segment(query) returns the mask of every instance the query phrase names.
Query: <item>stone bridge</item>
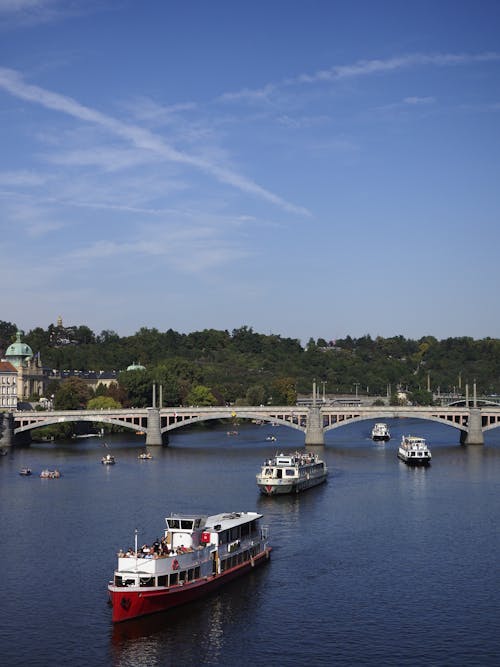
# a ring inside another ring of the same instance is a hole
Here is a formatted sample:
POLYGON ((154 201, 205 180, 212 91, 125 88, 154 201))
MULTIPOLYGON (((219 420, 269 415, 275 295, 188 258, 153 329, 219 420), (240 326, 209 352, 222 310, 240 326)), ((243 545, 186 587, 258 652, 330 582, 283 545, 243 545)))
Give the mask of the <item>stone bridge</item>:
POLYGON ((69 422, 89 422, 114 425, 135 431, 143 431, 146 436, 146 446, 168 444, 168 432, 196 423, 212 420, 235 420, 245 419, 273 423, 304 432, 306 445, 324 445, 326 432, 351 423, 367 420, 377 421, 398 418, 414 418, 441 423, 458 430, 461 444, 484 444, 484 432, 500 426, 500 405, 491 405, 476 407, 457 406, 435 407, 392 407, 387 406, 353 407, 340 407, 321 405, 315 405, 308 407, 291 406, 273 407, 268 406, 254 407, 190 407, 127 409, 90 411, 86 410, 72 411, 18 411, 4 414, 1 439, 2 446, 9 446, 29 435, 31 430, 44 426, 69 422))

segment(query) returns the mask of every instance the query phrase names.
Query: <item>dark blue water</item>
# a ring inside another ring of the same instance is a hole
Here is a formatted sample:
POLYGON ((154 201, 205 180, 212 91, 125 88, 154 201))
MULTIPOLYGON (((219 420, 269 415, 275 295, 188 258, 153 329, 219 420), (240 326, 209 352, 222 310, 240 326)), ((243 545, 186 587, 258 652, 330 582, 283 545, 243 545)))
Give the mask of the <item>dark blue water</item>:
POLYGON ((303 435, 284 427, 244 426, 237 437, 226 437, 225 429, 184 431, 171 436, 169 448, 155 449, 153 461, 138 461, 141 438, 126 435, 108 441, 118 463, 113 467, 101 466, 102 442, 96 439, 55 445, 33 445, 0 458, 1 547, 0 551, 1 591, 0 656, 3 665, 147 666, 164 665, 382 665, 483 666, 500 664, 500 568, 500 429, 487 433, 485 447, 460 447, 456 429, 409 419, 391 422, 392 440, 386 445, 373 444, 369 437, 371 422, 354 424, 329 432, 323 454, 331 470, 328 483, 295 497, 270 498, 259 496, 254 477, 262 461, 276 450, 302 447, 303 435), (136 526, 142 542, 159 536, 169 512, 208 513, 254 509, 263 513, 270 528, 274 550, 270 564, 225 587, 222 592, 181 609, 113 627, 105 588, 113 572, 118 548, 132 546, 136 526), (396 458, 396 447, 403 432, 427 437, 434 456, 429 469, 410 469, 396 458), (40 480, 37 475, 44 467, 58 467, 64 476, 58 480, 40 480), (20 478, 18 470, 28 464, 36 475, 20 478), (276 444, 263 441, 270 431, 278 436, 276 444))

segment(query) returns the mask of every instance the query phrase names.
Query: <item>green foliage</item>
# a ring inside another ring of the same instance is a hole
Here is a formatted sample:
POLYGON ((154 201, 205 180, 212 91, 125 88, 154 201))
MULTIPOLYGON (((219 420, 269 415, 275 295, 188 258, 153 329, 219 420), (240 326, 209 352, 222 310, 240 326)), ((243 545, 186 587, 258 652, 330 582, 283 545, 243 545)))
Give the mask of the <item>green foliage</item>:
POLYGON ((0 349, 3 353, 10 344, 15 341, 15 337, 17 330, 17 326, 12 323, 4 321, 0 321, 0 349))
POLYGON ((72 410, 85 409, 90 397, 90 390, 87 384, 81 379, 77 377, 71 377, 61 382, 55 394, 54 405, 56 410, 72 410))
POLYGON ((131 371, 125 371, 119 374, 118 380, 119 384, 125 391, 127 398, 127 407, 146 407, 152 404, 152 380, 151 373, 147 370, 133 370, 131 371))
POLYGON ((190 391, 186 398, 186 402, 188 405, 199 406, 213 406, 217 404, 217 400, 208 387, 200 385, 196 385, 190 391))
POLYGON ((121 404, 111 397, 109 396, 98 396, 89 400, 87 404, 87 409, 91 410, 112 409, 118 409, 122 407, 121 404))
POLYGON ((433 398, 432 393, 425 390, 420 390, 418 389, 413 391, 408 394, 408 399, 412 405, 427 406, 433 405, 433 398))
POLYGON ((254 406, 264 405, 267 401, 267 397, 265 387, 259 384, 256 384, 249 387, 246 393, 246 401, 247 405, 254 406))
POLYGON ((295 405, 297 401, 297 394, 293 378, 278 378, 272 383, 271 392, 272 390, 271 405, 295 405))
MULTIPOLYGON (((461 386, 462 391, 476 379, 479 393, 500 393, 500 340, 489 338, 477 340, 468 337, 450 338, 440 341, 430 335, 413 341, 400 335, 384 338, 365 335, 358 338, 346 337, 327 344, 327 338, 311 338, 305 347, 296 339, 258 333, 248 326, 242 326, 229 332, 210 329, 185 334, 143 327, 133 336, 121 337, 111 329, 96 335, 85 325, 70 327, 72 344, 54 345, 58 328, 51 324, 46 331, 38 326, 23 337, 35 352, 40 351, 44 366, 51 369, 92 370, 116 370, 119 374, 118 384, 113 388, 97 388, 96 396, 110 396, 126 407, 152 405, 152 384, 157 384, 157 403, 161 384, 164 406, 188 404, 191 391, 198 385, 207 387, 218 403, 241 401, 252 404, 272 402, 292 403, 296 392, 310 395, 314 378, 320 390, 325 381, 327 393, 353 393, 355 382, 363 389, 368 386, 371 395, 386 395, 389 384, 393 391, 402 384, 418 402, 427 400, 420 392, 425 389, 429 378, 432 389, 446 393, 461 386), (145 366, 147 370, 126 372, 126 368, 135 360, 145 366)), ((0 345, 6 347, 13 341, 17 327, 9 322, 0 322, 0 345)), ((57 393, 52 382, 46 396, 57 393)))

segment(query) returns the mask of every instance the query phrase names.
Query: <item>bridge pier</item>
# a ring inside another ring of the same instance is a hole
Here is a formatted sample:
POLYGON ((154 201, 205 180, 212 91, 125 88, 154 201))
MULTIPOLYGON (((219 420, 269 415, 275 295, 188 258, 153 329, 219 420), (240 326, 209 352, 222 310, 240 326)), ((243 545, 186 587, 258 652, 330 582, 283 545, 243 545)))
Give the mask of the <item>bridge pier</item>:
POLYGON ((7 413, 0 413, 0 447, 5 448, 9 448, 13 446, 14 440, 14 421, 12 411, 7 413))
POLYGON ((470 445, 484 445, 484 435, 482 429, 482 421, 481 410, 478 408, 471 408, 469 413, 468 424, 468 429, 463 439, 464 432, 461 433, 461 444, 470 445))
POLYGON ((161 430, 161 423, 160 410, 156 408, 147 408, 147 421, 146 446, 163 446, 163 440, 161 430))
POLYGON ((325 443, 324 438, 324 434, 321 411, 319 407, 313 406, 309 408, 306 427, 305 438, 305 446, 324 446, 325 443))

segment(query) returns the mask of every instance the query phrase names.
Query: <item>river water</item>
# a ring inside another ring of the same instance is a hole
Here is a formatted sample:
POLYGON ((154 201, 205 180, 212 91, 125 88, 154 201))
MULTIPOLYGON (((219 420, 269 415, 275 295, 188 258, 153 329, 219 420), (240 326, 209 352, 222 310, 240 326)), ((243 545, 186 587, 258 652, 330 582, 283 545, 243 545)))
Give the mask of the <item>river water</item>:
POLYGON ((262 461, 276 451, 303 448, 303 434, 284 427, 241 425, 237 436, 227 436, 225 427, 179 431, 171 435, 169 447, 153 449, 154 460, 138 461, 142 438, 123 434, 105 441, 118 461, 114 467, 101 466, 102 440, 92 439, 20 448, 0 458, 2 616, 0 626, 0 654, 3 665, 127 666, 256 665, 378 665, 487 666, 500 664, 500 530, 500 429, 487 432, 485 446, 461 447, 456 429, 429 422, 408 419, 389 422, 393 438, 387 445, 375 444, 370 440, 371 421, 354 424, 328 432, 326 446, 318 449, 330 469, 328 483, 297 496, 268 498, 259 495, 254 478, 262 461), (270 563, 209 597, 177 610, 112 627, 106 591, 119 548, 132 546, 136 526, 141 544, 160 535, 169 512, 208 513, 259 510, 270 528, 273 551, 270 563), (426 437, 434 455, 429 469, 410 469, 396 458, 396 448, 403 432, 426 437), (42 480, 37 475, 45 467, 59 467, 63 476, 58 480, 42 480), (34 470, 31 478, 17 475, 25 464, 34 470), (270 432, 278 437, 275 443, 264 441, 270 432))

